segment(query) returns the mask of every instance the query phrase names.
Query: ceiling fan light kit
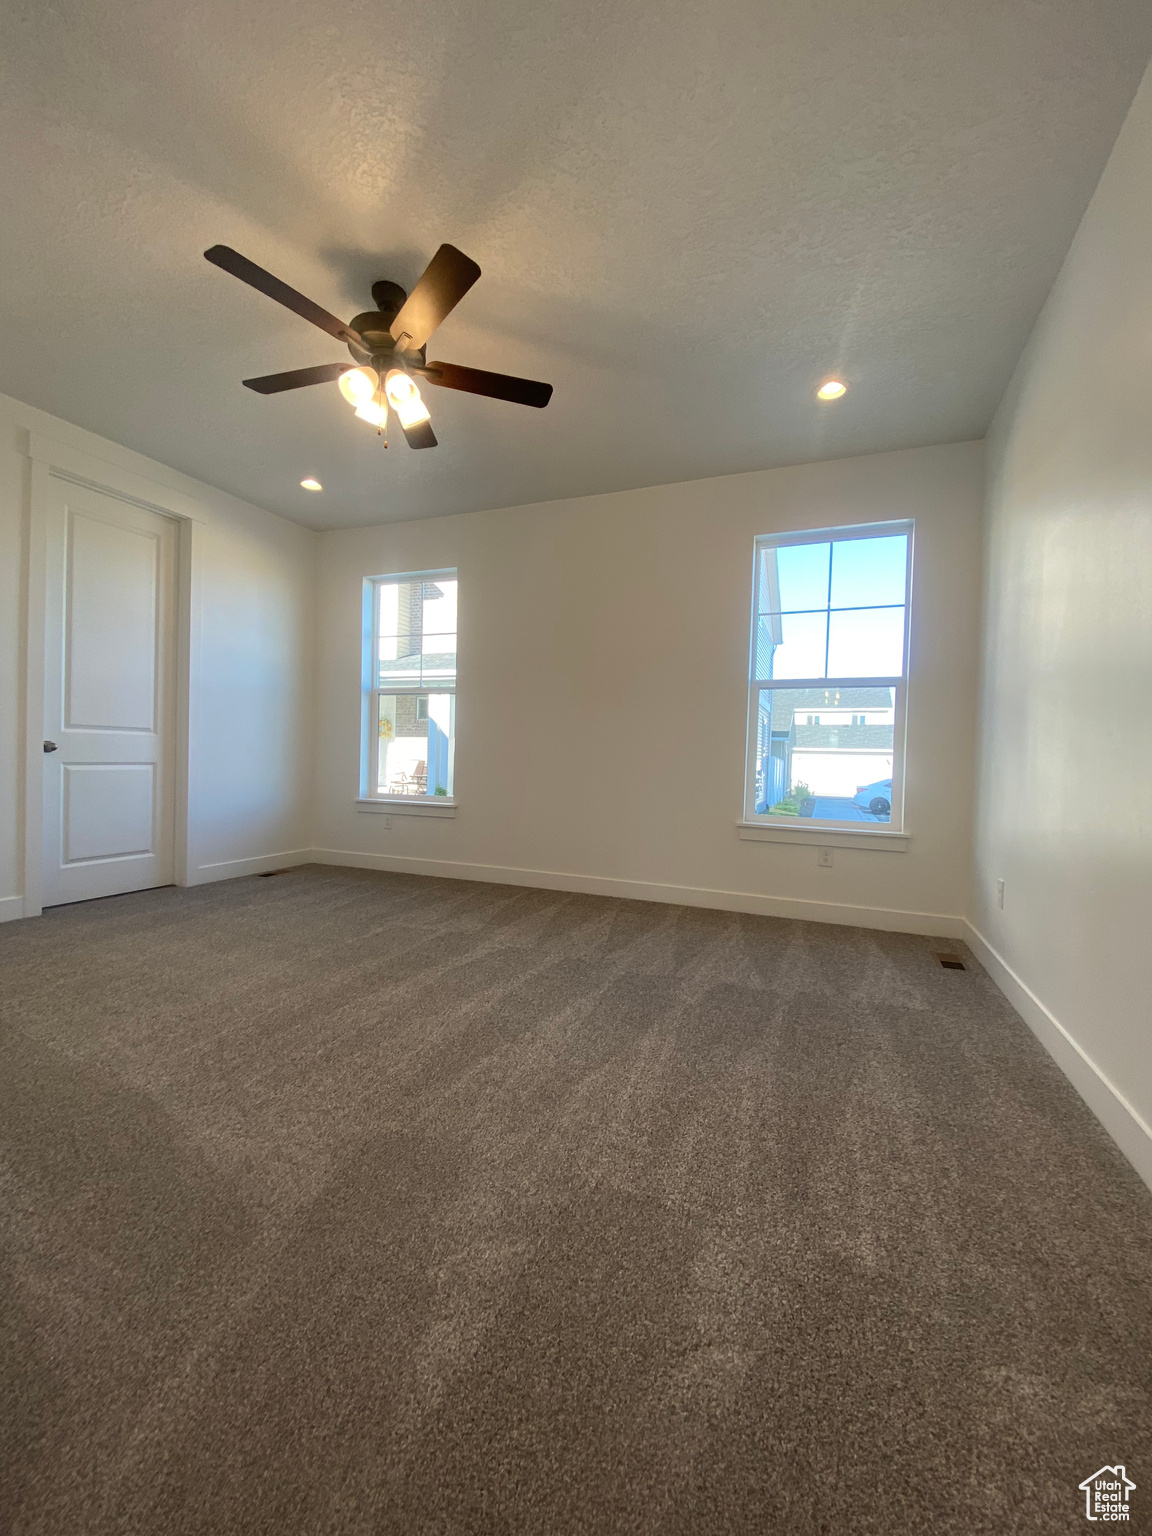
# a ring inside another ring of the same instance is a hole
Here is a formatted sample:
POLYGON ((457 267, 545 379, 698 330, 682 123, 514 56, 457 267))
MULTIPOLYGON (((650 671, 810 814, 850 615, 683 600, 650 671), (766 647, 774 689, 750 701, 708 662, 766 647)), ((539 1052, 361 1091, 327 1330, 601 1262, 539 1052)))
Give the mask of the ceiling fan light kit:
POLYGON ((442 245, 409 295, 392 281, 380 280, 371 286, 376 309, 358 314, 347 324, 227 246, 216 245, 203 253, 208 261, 275 300, 346 345, 356 364, 327 364, 242 381, 246 387, 265 395, 334 381, 359 418, 375 426, 383 437, 390 406, 410 447, 423 448, 437 446, 429 412, 413 374, 439 386, 541 408, 548 404, 553 388, 549 384, 438 361, 426 362, 426 341, 481 275, 479 266, 453 246, 442 245))
POLYGON ((430 420, 430 414, 415 383, 402 369, 394 368, 387 374, 384 387, 388 403, 395 411, 404 430, 430 420))
POLYGON ((340 374, 338 381, 339 388, 345 399, 356 408, 373 399, 378 386, 378 375, 374 369, 357 367, 348 369, 340 374))
POLYGON ((372 397, 356 407, 355 413, 358 418, 367 422, 371 425, 376 426, 381 433, 385 431, 387 423, 387 405, 372 397))

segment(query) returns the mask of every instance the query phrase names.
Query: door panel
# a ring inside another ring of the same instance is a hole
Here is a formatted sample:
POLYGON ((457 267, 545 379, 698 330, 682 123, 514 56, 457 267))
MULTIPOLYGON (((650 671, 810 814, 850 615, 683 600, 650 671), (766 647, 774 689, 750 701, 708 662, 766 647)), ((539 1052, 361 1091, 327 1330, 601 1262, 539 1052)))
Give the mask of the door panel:
POLYGON ((68 728, 156 730, 156 640, 159 566, 162 554, 162 531, 125 528, 69 508, 67 561, 68 581, 64 631, 66 723, 68 728))
POLYGON ((116 858, 151 854, 156 816, 154 763, 128 764, 68 763, 63 765, 63 861, 65 865, 96 858, 116 858))
POLYGON ((47 556, 45 676, 45 736, 57 749, 44 756, 44 906, 171 883, 174 874, 173 829, 174 658, 176 524, 167 518, 106 493, 53 477, 50 483, 47 556))

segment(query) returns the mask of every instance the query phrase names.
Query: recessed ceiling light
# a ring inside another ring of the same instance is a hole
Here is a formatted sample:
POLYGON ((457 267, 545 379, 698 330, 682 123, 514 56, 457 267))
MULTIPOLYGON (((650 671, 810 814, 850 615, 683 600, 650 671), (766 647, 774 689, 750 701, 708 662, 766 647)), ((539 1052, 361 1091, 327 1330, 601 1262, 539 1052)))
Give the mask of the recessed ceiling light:
POLYGON ((307 477, 300 482, 301 487, 312 492, 320 492, 323 488, 321 483, 316 479, 312 477, 307 477))
POLYGON ((842 381, 831 379, 822 384, 816 392, 817 398, 823 401, 829 401, 839 399, 845 395, 847 387, 842 381))

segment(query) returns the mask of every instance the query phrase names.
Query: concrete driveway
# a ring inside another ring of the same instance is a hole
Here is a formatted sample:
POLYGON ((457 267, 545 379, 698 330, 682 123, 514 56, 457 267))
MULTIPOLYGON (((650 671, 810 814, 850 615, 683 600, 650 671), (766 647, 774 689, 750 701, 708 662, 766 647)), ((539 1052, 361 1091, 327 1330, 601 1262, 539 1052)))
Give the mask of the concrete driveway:
POLYGON ((812 814, 814 819, 828 819, 846 821, 881 822, 887 825, 891 816, 880 817, 857 805, 848 797, 817 796, 812 814))

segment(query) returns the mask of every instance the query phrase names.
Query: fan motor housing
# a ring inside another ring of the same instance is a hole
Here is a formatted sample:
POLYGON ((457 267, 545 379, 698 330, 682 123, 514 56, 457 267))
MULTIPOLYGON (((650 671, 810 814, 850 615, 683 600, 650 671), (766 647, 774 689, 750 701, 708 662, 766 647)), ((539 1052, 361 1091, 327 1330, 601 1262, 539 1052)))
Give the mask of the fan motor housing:
POLYGON ((356 315, 349 323, 351 329, 358 333, 366 344, 363 348, 348 342, 349 350, 358 363, 367 364, 382 355, 391 356, 397 344, 391 334, 390 328, 408 296, 401 286, 389 280, 378 280, 372 284, 372 295, 378 309, 356 315))
POLYGON ((350 328, 358 333, 366 345, 362 347, 348 341, 349 350, 359 363, 366 363, 372 355, 392 352, 396 346, 389 329, 393 316, 377 311, 359 313, 349 322, 350 328))

